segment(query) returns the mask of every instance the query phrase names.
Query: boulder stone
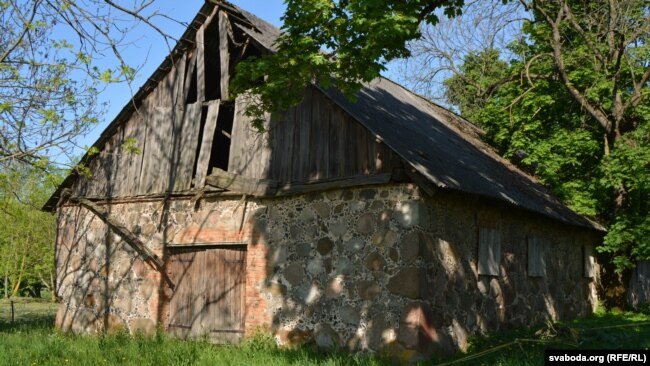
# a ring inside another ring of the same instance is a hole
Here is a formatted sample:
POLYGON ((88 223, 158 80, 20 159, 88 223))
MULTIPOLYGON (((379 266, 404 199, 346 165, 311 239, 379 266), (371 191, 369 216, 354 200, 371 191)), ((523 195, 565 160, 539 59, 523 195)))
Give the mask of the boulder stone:
POLYGON ((151 278, 147 278, 140 286, 139 291, 141 296, 146 300, 148 300, 152 295, 157 288, 157 284, 155 280, 151 278))
POLYGON ((277 296, 282 296, 286 295, 287 289, 285 285, 277 283, 271 283, 269 287, 269 291, 272 295, 277 296))
POLYGON ((357 288, 359 296, 360 297, 365 300, 372 300, 377 297, 381 290, 380 286, 374 281, 367 281, 358 281, 357 288))
POLYGON ((296 245, 296 252, 298 256, 302 257, 306 257, 310 255, 312 247, 311 243, 307 242, 301 242, 296 245))
POLYGON ((357 227, 356 225, 357 231, 361 234, 369 234, 373 232, 375 228, 375 220, 372 214, 371 213, 367 213, 360 216, 357 222, 357 227))
POLYGON ((337 274, 346 275, 352 273, 355 267, 351 260, 346 257, 340 257, 337 261, 335 265, 335 270, 337 274))
POLYGON ((331 349, 339 347, 341 342, 340 338, 338 334, 329 324, 325 323, 321 323, 316 325, 314 333, 314 340, 316 344, 319 348, 326 349, 331 349))
POLYGON ((314 258, 308 262, 307 267, 307 271, 311 274, 315 276, 324 272, 324 268, 323 261, 319 258, 314 258))
POLYGON ((339 313, 340 319, 344 322, 348 324, 358 324, 361 318, 360 313, 355 307, 347 305, 348 306, 344 306, 339 309, 339 313))
POLYGON ((399 202, 396 206, 396 210, 393 212, 393 217, 402 227, 409 228, 419 224, 420 216, 420 209, 418 201, 407 201, 403 202, 399 202))
POLYGON ((114 314, 109 314, 106 321, 105 328, 105 329, 107 333, 112 334, 118 333, 124 331, 125 327, 125 325, 123 321, 118 315, 114 314))
POLYGON ((389 327, 388 323, 386 321, 383 312, 374 316, 371 321, 368 327, 367 333, 368 339, 368 344, 371 349, 375 351, 379 351, 383 349, 386 345, 394 341, 396 337, 395 330, 389 327))
POLYGON ((377 221, 377 226, 380 228, 388 228, 389 226, 390 220, 392 216, 392 211, 390 210, 383 210, 378 214, 377 221))
POLYGON ((269 261, 271 266, 274 266, 283 264, 287 261, 288 255, 287 247, 283 246, 282 247, 278 247, 273 249, 269 251, 269 261))
POLYGON ((137 318, 130 321, 130 330, 131 334, 140 334, 148 336, 153 336, 155 333, 155 326, 154 322, 150 319, 144 318, 137 318))
POLYGON ((313 210, 309 208, 304 208, 301 212, 298 218, 301 221, 307 223, 307 222, 311 222, 316 218, 315 214, 313 210))
POLYGON ((386 263, 384 259, 379 253, 375 252, 373 252, 366 257, 365 264, 368 269, 372 271, 381 271, 384 267, 386 263))
POLYGON ((359 198, 370 200, 370 199, 374 199, 377 193, 377 191, 378 190, 370 188, 372 189, 365 189, 360 191, 359 194, 359 198))
POLYGON ((330 238, 326 237, 322 237, 324 238, 319 239, 316 246, 317 251, 322 255, 326 255, 330 253, 334 245, 334 244, 330 238))
POLYGON ((312 341, 313 335, 311 331, 296 328, 291 330, 284 330, 277 332, 276 336, 280 344, 287 347, 297 347, 312 341))
POLYGON ((406 263, 410 263, 416 260, 419 252, 420 246, 420 235, 416 230, 404 236, 401 241, 400 246, 400 252, 402 260, 406 263))
POLYGON ((408 349, 416 349, 426 345, 421 342, 430 343, 437 339, 436 325, 433 322, 433 317, 431 309, 428 304, 421 302, 412 302, 405 307, 401 315, 397 339, 398 342, 408 349))
POLYGON ((374 233, 371 239, 373 244, 379 247, 389 247, 396 243, 398 239, 398 234, 391 230, 384 229, 380 229, 374 233))
POLYGON ((337 237, 341 237, 342 236, 346 233, 347 229, 347 225, 346 221, 339 221, 341 222, 331 223, 329 226, 329 230, 331 234, 337 237))
POLYGON ((343 277, 341 276, 336 276, 328 281, 325 290, 325 294, 327 298, 335 298, 339 296, 343 290, 343 277))
POLYGON ((330 214, 330 207, 327 203, 323 202, 317 202, 312 204, 312 207, 315 211, 319 217, 324 218, 328 217, 330 214))
POLYGON ((344 246, 347 250, 355 252, 360 250, 363 249, 364 245, 364 241, 360 238, 356 237, 358 238, 353 238, 349 240, 344 242, 344 246))
POLYGON ((283 272, 285 279, 293 286, 297 285, 302 282, 305 275, 304 271, 304 267, 301 263, 295 262, 286 267, 283 272))
POLYGON ((422 277, 421 269, 412 267, 408 267, 402 269, 395 275, 389 279, 387 287, 391 293, 409 298, 416 299, 421 298, 421 287, 426 285, 425 281, 421 281, 422 277))

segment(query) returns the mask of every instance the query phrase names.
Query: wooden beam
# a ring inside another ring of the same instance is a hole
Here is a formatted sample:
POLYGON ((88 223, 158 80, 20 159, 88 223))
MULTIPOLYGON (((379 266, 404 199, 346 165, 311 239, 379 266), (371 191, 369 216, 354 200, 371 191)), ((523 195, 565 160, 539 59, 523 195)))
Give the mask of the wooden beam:
POLYGON ((223 11, 219 11, 218 15, 219 35, 219 47, 220 69, 220 91, 221 99, 225 101, 229 100, 229 86, 230 72, 229 68, 230 60, 228 34, 228 28, 229 22, 228 15, 223 11))
POLYGON ((208 106, 208 109, 198 158, 196 163, 197 165, 194 181, 194 187, 204 187, 206 175, 208 174, 209 162, 213 145, 213 141, 219 109, 219 103, 213 103, 208 106))
POLYGON ((307 193, 310 192, 346 188, 359 186, 385 184, 391 181, 391 173, 381 173, 383 174, 361 175, 343 178, 339 178, 306 182, 289 183, 279 187, 275 196, 280 196, 307 193))
POLYGON ((206 177, 206 184, 219 188, 242 194, 258 197, 274 197, 292 195, 320 191, 370 185, 385 184, 391 181, 391 174, 387 173, 370 175, 362 175, 350 177, 333 179, 290 183, 280 185, 278 181, 272 180, 250 178, 231 173, 215 168, 210 176, 206 177))
MULTIPOLYGON (((169 283, 172 289, 174 286, 170 279, 166 276, 166 272, 163 260, 155 254, 150 251, 140 239, 123 225, 111 218, 109 214, 104 208, 85 198, 81 197, 69 197, 69 201, 78 204, 92 212, 112 230, 116 233, 130 246, 146 261, 150 262, 167 280, 169 283)), ((71 191, 67 190, 66 194, 69 195, 71 191)))
POLYGON ((227 172, 218 168, 214 168, 212 174, 205 178, 206 184, 216 187, 248 195, 259 197, 266 197, 273 196, 277 190, 278 182, 273 180, 258 179, 250 178, 227 172))
POLYGON ((434 195, 437 189, 430 181, 414 169, 409 168, 411 167, 407 167, 402 171, 415 183, 426 193, 430 196, 434 195))

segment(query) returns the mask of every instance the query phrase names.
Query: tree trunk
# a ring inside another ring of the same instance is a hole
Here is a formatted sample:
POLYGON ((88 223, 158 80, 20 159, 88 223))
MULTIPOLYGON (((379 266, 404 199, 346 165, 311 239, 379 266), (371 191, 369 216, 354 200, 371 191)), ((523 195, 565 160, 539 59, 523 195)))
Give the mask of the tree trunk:
POLYGON ((20 289, 20 287, 24 273, 24 269, 26 260, 26 256, 25 254, 22 258, 20 269, 14 282, 13 287, 11 294, 11 297, 15 297, 20 289))
POLYGON ((4 297, 7 298, 9 297, 9 280, 8 273, 5 273, 4 276, 4 297))

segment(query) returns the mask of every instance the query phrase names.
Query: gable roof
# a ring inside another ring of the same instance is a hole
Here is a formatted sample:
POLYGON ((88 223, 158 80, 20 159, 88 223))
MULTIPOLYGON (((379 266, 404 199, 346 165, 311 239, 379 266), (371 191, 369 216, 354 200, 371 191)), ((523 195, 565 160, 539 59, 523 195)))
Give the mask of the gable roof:
MULTIPOLYGON (((425 178, 439 188, 456 190, 498 200, 573 225, 600 230, 605 230, 599 224, 577 214, 564 205, 537 181, 500 156, 489 146, 481 140, 482 130, 454 113, 423 98, 403 87, 383 77, 378 78, 365 84, 356 95, 356 102, 349 101, 339 90, 318 88, 326 95, 395 152, 425 178)), ((238 20, 236 25, 262 47, 271 52, 275 50, 274 42, 280 34, 280 30, 261 19, 225 1, 207 0, 172 52, 135 95, 134 101, 127 104, 117 117, 102 134, 94 146, 99 146, 111 135, 112 131, 134 111, 133 106, 151 91, 175 59, 179 57, 194 37, 197 30, 217 4, 238 20)), ((62 189, 71 185, 75 178, 70 174, 43 208, 53 209, 62 189)), ((82 162, 89 158, 85 155, 82 162)))

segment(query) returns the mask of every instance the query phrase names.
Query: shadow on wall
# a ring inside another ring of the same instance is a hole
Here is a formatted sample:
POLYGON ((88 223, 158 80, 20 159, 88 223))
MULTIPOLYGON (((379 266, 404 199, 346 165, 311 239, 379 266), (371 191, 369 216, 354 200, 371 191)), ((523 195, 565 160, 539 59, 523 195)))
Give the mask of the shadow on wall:
POLYGON ((483 334, 514 326, 529 325, 551 319, 563 319, 588 315, 595 304, 594 281, 582 276, 582 243, 589 241, 588 235, 531 214, 510 211, 510 207, 443 191, 431 198, 422 197, 418 188, 407 184, 330 191, 276 199, 203 198, 198 205, 189 200, 111 204, 111 214, 137 234, 153 252, 163 256, 163 243, 170 244, 166 250, 167 272, 176 288, 170 290, 163 277, 89 212, 79 207, 63 207, 59 224, 60 235, 57 250, 58 287, 63 300, 56 322, 61 329, 90 333, 123 329, 152 334, 159 323, 181 338, 197 338, 208 334, 214 341, 234 341, 269 323, 280 343, 299 344, 312 341, 324 348, 344 347, 353 350, 388 350, 403 359, 466 348, 468 335, 483 334), (490 224, 501 232, 501 254, 498 276, 477 275, 478 227, 490 224), (541 233, 549 244, 545 252, 546 277, 530 277, 527 273, 527 238, 531 232, 541 233))
POLYGON ((307 195, 269 203, 258 219, 259 231, 268 232, 266 276, 261 291, 272 317, 273 328, 281 343, 298 344, 313 340, 323 348, 344 347, 354 350, 370 349, 377 351, 387 348, 401 357, 466 349, 468 335, 487 333, 510 327, 588 315, 595 305, 594 289, 590 280, 582 277, 582 251, 580 245, 575 245, 572 231, 546 220, 549 249, 545 252, 548 277, 537 278, 526 275, 526 237, 535 226, 530 220, 542 220, 531 215, 512 213, 497 205, 488 208, 482 200, 467 199, 455 194, 440 194, 433 199, 420 197, 419 190, 407 184, 360 189, 342 190, 307 195), (476 271, 478 225, 485 220, 481 216, 490 217, 502 234, 500 272, 497 276, 479 276, 476 271))

